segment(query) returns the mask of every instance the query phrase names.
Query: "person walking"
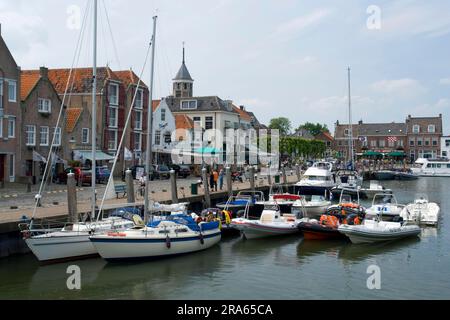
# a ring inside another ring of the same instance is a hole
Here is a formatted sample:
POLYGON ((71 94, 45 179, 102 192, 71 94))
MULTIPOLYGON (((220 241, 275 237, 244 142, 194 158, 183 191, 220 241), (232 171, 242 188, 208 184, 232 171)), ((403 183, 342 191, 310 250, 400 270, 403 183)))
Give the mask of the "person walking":
POLYGON ((223 188, 224 176, 225 174, 223 168, 221 168, 219 172, 219 187, 221 191, 223 188))
POLYGON ((215 173, 211 172, 209 178, 209 182, 211 190, 212 191, 214 191, 214 174, 215 173))
POLYGON ((216 169, 213 172, 214 188, 217 193, 218 182, 219 178, 219 174, 216 169))

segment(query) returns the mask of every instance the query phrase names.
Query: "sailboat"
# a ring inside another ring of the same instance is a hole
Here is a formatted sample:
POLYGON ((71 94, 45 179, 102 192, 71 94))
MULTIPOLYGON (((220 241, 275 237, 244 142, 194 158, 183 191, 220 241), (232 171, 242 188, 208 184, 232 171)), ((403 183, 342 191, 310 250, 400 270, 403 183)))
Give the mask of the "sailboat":
MULTIPOLYGON (((92 235, 89 239, 102 258, 108 261, 144 259, 170 256, 184 254, 208 249, 218 243, 221 239, 221 221, 216 219, 203 221, 203 219, 194 219, 194 215, 189 215, 184 212, 171 214, 164 219, 158 219, 151 221, 149 214, 149 183, 147 183, 144 198, 144 207, 145 221, 135 220, 135 226, 124 231, 114 231, 102 234, 92 235)), ((152 59, 149 101, 148 124, 148 133, 146 153, 146 174, 149 175, 152 158, 151 139, 153 117, 152 106, 156 28, 157 17, 153 16, 152 59)), ((151 181, 147 176, 147 182, 151 181)))
MULTIPOLYGON (((27 245, 40 262, 45 262, 65 260, 70 260, 97 255, 97 251, 89 240, 89 236, 96 232, 101 232, 109 230, 121 230, 126 229, 134 225, 133 221, 119 217, 109 217, 98 221, 94 221, 96 214, 96 188, 95 179, 92 179, 92 203, 91 222, 86 222, 72 221, 65 223, 63 227, 48 227, 49 223, 38 224, 34 221, 37 205, 42 196, 43 188, 46 178, 42 179, 32 218, 29 224, 20 224, 19 227, 22 232, 25 241, 27 245)), ((92 105, 96 107, 97 91, 97 15, 97 0, 94 0, 94 19, 93 30, 94 34, 93 57, 93 76, 92 105)), ((92 112, 92 172, 96 173, 96 112, 92 112)), ((50 159, 55 142, 55 136, 54 134, 48 157, 50 159)), ((55 127, 59 127, 63 108, 62 107, 55 127)), ((48 160, 43 177, 46 177, 49 171, 48 168, 50 162, 48 160)), ((72 67, 67 86, 66 93, 72 76, 72 67)))

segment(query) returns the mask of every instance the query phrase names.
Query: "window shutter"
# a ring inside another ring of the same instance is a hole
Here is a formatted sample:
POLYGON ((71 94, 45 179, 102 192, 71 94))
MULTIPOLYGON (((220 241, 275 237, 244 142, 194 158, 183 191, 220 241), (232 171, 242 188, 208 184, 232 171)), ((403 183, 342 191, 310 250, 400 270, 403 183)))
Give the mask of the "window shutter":
POLYGON ((125 109, 123 107, 119 107, 118 110, 118 127, 119 129, 123 129, 125 124, 125 109))

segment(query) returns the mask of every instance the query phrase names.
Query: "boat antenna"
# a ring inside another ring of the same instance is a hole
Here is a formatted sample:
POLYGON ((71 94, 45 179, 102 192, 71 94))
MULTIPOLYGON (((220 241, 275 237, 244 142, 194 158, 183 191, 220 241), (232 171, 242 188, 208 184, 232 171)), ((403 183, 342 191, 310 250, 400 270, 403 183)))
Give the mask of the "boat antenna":
POLYGON ((150 79, 149 94, 148 117, 147 129, 146 154, 146 173, 147 177, 145 186, 144 209, 144 220, 146 226, 149 221, 149 190, 150 174, 151 176, 150 170, 152 163, 152 148, 153 114, 153 93, 154 71, 155 54, 156 34, 156 27, 157 17, 156 14, 153 18, 153 33, 151 42, 152 48, 152 55, 151 68, 150 79))
POLYGON ((92 196, 92 207, 91 218, 94 219, 96 210, 96 151, 97 137, 96 123, 97 99, 96 95, 97 91, 97 9, 98 5, 97 0, 94 0, 94 10, 93 41, 93 58, 92 93, 92 112, 91 116, 92 120, 92 135, 91 139, 92 145, 92 155, 91 174, 92 196))

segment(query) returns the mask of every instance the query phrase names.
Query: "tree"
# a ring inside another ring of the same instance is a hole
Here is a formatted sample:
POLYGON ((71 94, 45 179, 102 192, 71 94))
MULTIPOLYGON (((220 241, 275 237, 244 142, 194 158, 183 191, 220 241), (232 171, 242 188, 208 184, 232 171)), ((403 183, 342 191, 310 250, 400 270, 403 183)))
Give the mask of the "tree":
POLYGON ((298 129, 303 129, 307 130, 314 136, 315 136, 323 132, 325 132, 330 133, 330 132, 326 124, 321 124, 317 123, 315 124, 308 122, 304 123, 306 124, 300 125, 298 129))
POLYGON ((269 126, 269 128, 274 129, 278 129, 280 133, 281 136, 285 136, 289 134, 291 130, 291 123, 289 119, 284 117, 278 117, 280 118, 275 118, 271 119, 269 126))

